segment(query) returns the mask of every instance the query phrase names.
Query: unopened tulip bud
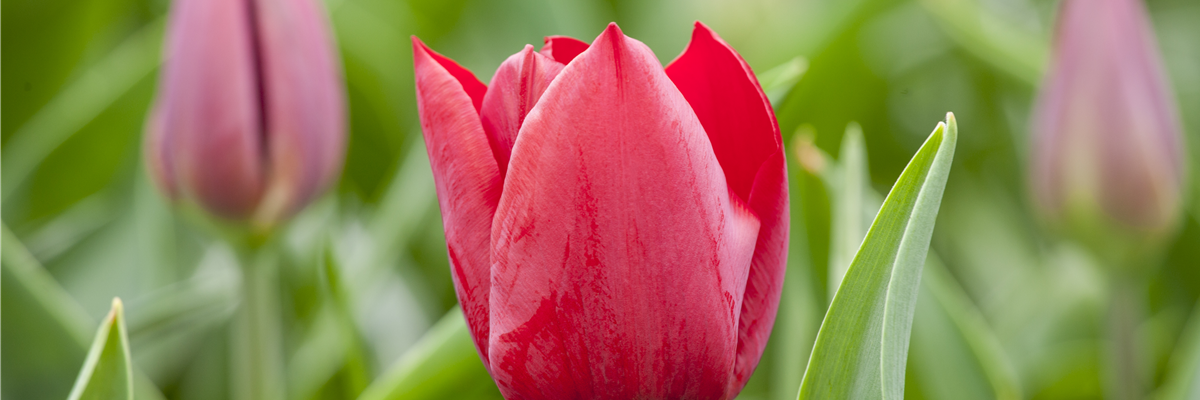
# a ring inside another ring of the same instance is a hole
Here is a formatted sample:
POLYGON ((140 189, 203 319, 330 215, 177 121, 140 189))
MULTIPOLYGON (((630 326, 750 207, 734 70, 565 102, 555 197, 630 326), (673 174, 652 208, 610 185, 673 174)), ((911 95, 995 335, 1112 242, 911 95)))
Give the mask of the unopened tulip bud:
POLYGON ((1051 69, 1040 94, 1033 125, 1034 143, 1032 151, 1032 189, 1042 213, 1056 223, 1082 236, 1095 236, 1113 228, 1125 238, 1156 238, 1171 230, 1180 212, 1185 175, 1185 157, 1177 108, 1162 67, 1159 52, 1144 8, 1139 0, 1067 0, 1062 3, 1051 69))
POLYGON ((338 59, 323 10, 316 0, 175 0, 171 10, 157 100, 147 124, 146 149, 149 170, 170 198, 196 203, 209 212, 227 218, 270 225, 297 212, 339 176, 342 163, 345 137, 343 85, 338 59))

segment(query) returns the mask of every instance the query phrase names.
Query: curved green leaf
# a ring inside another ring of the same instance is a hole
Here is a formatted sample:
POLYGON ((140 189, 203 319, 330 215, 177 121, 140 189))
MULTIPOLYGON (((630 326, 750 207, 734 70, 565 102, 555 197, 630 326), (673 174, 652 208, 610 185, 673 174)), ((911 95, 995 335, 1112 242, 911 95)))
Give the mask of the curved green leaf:
POLYGON ((15 132, 4 148, 2 161, 3 179, 0 190, 6 201, 51 152, 94 119, 143 79, 151 74, 158 66, 163 26, 163 19, 158 19, 142 28, 91 67, 65 88, 15 132))
POLYGON ((1183 400, 1200 398, 1200 303, 1197 303, 1186 327, 1180 338, 1180 343, 1171 361, 1171 366, 1167 381, 1155 398, 1161 400, 1183 400))
POLYGON ((111 311, 100 326, 80 373, 67 400, 98 400, 133 399, 133 375, 128 336, 122 303, 119 298, 114 298, 111 311))
POLYGON ((822 324, 799 394, 799 399, 902 399, 909 335, 918 292, 921 272, 949 171, 957 138, 957 127, 953 114, 948 114, 946 122, 939 124, 902 173, 884 202, 837 292, 822 324))
POLYGON ((502 398, 490 376, 480 360, 471 338, 461 311, 457 306, 449 312, 436 324, 386 372, 364 391, 358 400, 371 400, 464 399, 498 399, 502 398))
POLYGON ((976 398, 981 399, 1014 400, 1024 398, 1017 374, 990 325, 935 253, 931 251, 927 258, 925 275, 922 281, 922 293, 915 316, 910 357, 912 372, 916 374, 925 398, 932 400, 976 398))

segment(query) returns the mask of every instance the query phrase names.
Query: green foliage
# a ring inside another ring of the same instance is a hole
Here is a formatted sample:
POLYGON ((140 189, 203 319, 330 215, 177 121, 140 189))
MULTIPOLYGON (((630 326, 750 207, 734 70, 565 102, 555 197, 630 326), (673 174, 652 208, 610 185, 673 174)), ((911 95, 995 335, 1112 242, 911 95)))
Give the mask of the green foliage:
POLYGON ((498 399, 502 398, 481 362, 460 309, 456 308, 449 312, 435 325, 408 351, 359 397, 360 400, 430 400, 454 397, 460 399, 498 399))
POLYGON ((129 347, 129 341, 125 325, 124 308, 119 298, 114 298, 111 311, 101 324, 74 386, 67 400, 130 400, 134 398, 132 364, 129 347))
POLYGON ((799 399, 842 398, 869 398, 898 399, 902 397, 909 336, 923 266, 957 141, 957 123, 951 113, 944 124, 939 124, 894 185, 853 261, 827 312, 811 356, 799 395, 799 399))

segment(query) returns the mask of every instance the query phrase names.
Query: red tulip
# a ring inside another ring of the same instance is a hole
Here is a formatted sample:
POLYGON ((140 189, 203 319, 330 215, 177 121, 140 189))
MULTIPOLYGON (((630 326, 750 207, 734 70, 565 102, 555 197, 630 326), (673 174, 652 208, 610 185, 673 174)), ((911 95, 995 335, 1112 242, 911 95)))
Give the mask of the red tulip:
POLYGON ((151 173, 170 197, 189 200, 218 215, 235 219, 251 219, 267 225, 295 213, 339 176, 345 137, 343 85, 336 52, 322 8, 316 0, 176 0, 173 4, 166 35, 166 56, 161 75, 157 100, 148 122, 146 155, 151 173))
POLYGON ((1139 0, 1067 0, 1062 3, 1052 64, 1035 109, 1032 190, 1043 212, 1057 222, 1075 225, 1078 231, 1089 232, 1100 226, 1113 225, 1130 232, 1158 234, 1175 224, 1181 208, 1185 169, 1181 128, 1174 98, 1166 79, 1146 11, 1139 0))
POLYGON ((463 68, 414 39, 414 60, 419 111, 442 212, 454 283, 477 349, 504 396, 513 399, 611 398, 615 399, 732 398, 740 391, 759 360, 775 318, 785 266, 788 229, 788 206, 784 151, 772 109, 746 62, 707 27, 697 22, 690 46, 665 71, 650 49, 611 24, 591 45, 566 37, 550 37, 540 54, 529 46, 500 65, 489 88, 463 68))

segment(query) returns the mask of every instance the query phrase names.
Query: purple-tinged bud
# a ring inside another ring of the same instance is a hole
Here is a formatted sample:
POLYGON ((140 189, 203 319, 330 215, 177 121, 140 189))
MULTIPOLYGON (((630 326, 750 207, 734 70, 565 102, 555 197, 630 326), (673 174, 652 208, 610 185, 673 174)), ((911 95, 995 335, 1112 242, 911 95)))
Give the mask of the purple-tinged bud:
POLYGON ((1084 236, 1105 235, 1094 231, 1114 229, 1124 238, 1156 238, 1171 230, 1179 217, 1186 180, 1185 157, 1177 106, 1166 78, 1149 20, 1141 0, 1064 0, 1061 5, 1051 68, 1042 88, 1034 116, 1031 180, 1033 193, 1043 214, 1055 223, 1084 236))
POLYGON ((196 203, 215 215, 268 226, 299 211, 339 176, 343 158, 345 137, 344 87, 338 57, 323 10, 317 0, 174 0, 171 9, 157 99, 147 122, 146 151, 148 169, 169 197, 196 203))

